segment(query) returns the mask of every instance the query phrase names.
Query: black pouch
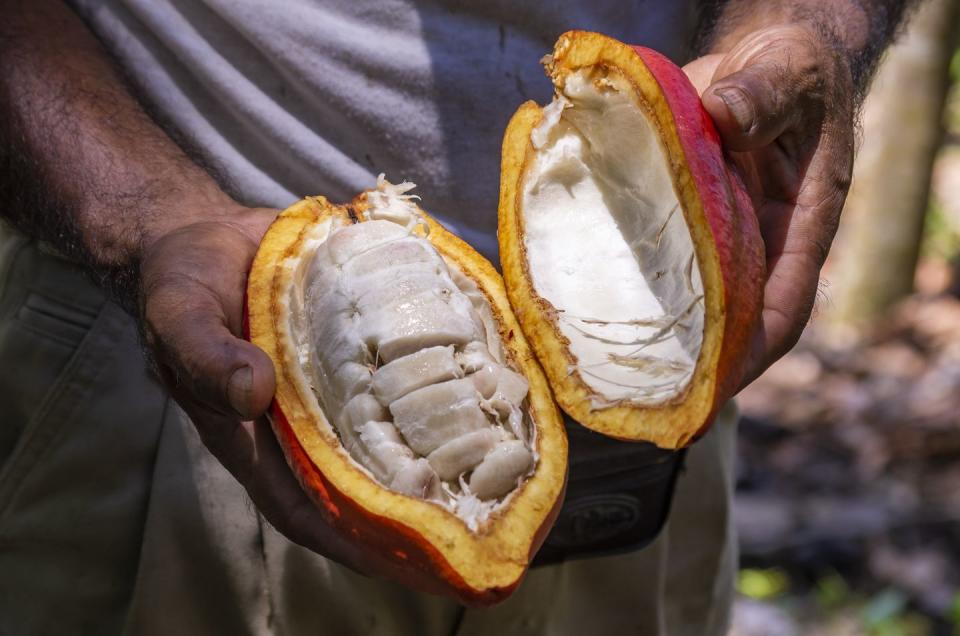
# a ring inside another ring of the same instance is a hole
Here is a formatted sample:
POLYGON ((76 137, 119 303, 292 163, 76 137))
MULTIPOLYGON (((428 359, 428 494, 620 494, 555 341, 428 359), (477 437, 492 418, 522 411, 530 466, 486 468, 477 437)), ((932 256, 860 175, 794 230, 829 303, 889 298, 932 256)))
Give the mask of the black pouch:
POLYGON ((662 529, 668 516, 677 476, 681 470, 685 451, 667 451, 648 443, 617 440, 598 434, 566 418, 565 425, 569 441, 569 469, 566 496, 557 520, 533 562, 533 567, 558 563, 571 559, 589 558, 639 550, 653 541, 662 529))

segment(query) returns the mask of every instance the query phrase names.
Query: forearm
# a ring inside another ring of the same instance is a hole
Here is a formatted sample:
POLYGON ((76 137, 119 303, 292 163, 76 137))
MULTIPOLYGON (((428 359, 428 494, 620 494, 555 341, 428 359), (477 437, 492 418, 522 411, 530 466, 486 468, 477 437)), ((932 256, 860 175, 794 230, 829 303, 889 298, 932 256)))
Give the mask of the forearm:
POLYGON ((57 0, 35 0, 31 2, 0 2, 0 12, 4 17, 0 35, 0 214, 24 232, 50 242, 69 256, 82 261, 105 277, 136 268, 142 246, 161 234, 211 210, 235 204, 203 169, 190 160, 138 105, 97 40, 71 10, 57 0))
POLYGON ((714 18, 700 39, 702 52, 726 52, 751 32, 778 25, 805 23, 819 36, 827 40, 848 67, 857 92, 863 93, 882 52, 894 37, 905 16, 919 0, 729 0, 714 8, 714 18))

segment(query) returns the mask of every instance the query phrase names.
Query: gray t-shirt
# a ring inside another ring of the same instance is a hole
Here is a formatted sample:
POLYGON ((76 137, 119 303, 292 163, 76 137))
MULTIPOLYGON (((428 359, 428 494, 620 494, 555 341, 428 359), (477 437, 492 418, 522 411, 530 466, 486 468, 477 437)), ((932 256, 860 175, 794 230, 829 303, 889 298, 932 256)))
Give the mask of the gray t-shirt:
MULTIPOLYGON (((94 333, 83 338, 83 356, 71 360, 68 391, 52 391, 55 401, 36 408, 72 423, 42 457, 25 454, 0 477, 17 475, 17 500, 6 505, 2 538, 15 549, 0 551, 0 569, 19 591, 2 608, 15 624, 124 625, 123 633, 376 634, 537 634, 630 633, 711 636, 725 634, 737 555, 730 514, 736 411, 725 408, 712 430, 689 451, 666 529, 643 551, 534 569, 510 599, 493 609, 464 610, 448 599, 425 595, 356 575, 283 539, 255 514, 242 487, 206 452, 193 427, 164 402, 152 380, 136 371, 143 364, 134 337, 115 334, 131 327, 115 307, 107 305, 94 333), (124 461, 102 461, 106 447, 121 448, 124 461), (137 413, 138 426, 102 413, 137 413), (151 414, 162 413, 159 438, 151 414), (122 353, 125 366, 111 360, 122 353)), ((376 173, 417 181, 426 206, 489 256, 494 256, 501 134, 510 115, 525 99, 549 100, 551 87, 538 62, 560 33, 571 28, 592 29, 659 49, 681 62, 694 26, 693 2, 660 0, 523 1, 513 0, 278 0, 258 6, 251 0, 71 0, 139 86, 150 107, 231 181, 247 203, 283 206, 308 193, 344 200, 373 185, 376 173)), ((3 277, 22 286, 46 274, 25 260, 21 275, 3 277)), ((66 274, 51 294, 56 298, 77 286, 66 274)))
POLYGON ((246 203, 284 207, 304 195, 323 194, 334 200, 346 200, 372 186, 379 171, 393 181, 416 181, 424 206, 490 258, 496 255, 495 229, 501 139, 509 117, 524 100, 549 101, 552 87, 539 62, 562 32, 575 28, 603 32, 628 42, 651 46, 680 61, 686 57, 695 22, 695 2, 683 0, 591 0, 587 2, 556 0, 274 0, 72 0, 73 4, 137 83, 147 103, 228 180, 246 203))

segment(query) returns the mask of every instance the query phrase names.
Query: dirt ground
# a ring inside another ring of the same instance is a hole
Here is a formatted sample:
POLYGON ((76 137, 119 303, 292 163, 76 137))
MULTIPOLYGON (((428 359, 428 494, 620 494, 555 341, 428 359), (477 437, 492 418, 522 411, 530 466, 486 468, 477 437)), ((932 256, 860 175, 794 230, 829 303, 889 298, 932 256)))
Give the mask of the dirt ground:
POLYGON ((743 597, 736 608, 736 635, 782 634, 960 634, 960 301, 948 288, 937 294, 918 294, 897 306, 887 321, 862 335, 813 324, 797 347, 739 396, 743 416, 739 439, 737 517, 742 553, 740 587, 743 597))

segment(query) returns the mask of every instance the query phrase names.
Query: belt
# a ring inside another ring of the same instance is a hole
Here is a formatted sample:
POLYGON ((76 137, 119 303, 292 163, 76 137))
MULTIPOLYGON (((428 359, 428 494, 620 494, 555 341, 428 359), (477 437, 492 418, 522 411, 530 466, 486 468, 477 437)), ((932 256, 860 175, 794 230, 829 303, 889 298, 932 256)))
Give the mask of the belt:
POLYGON ((569 442, 569 469, 566 496, 557 520, 533 562, 534 567, 558 563, 571 559, 590 558, 639 550, 653 541, 661 531, 668 517, 677 476, 682 468, 685 451, 667 451, 648 443, 616 440, 591 431, 567 418, 565 423, 569 442))

